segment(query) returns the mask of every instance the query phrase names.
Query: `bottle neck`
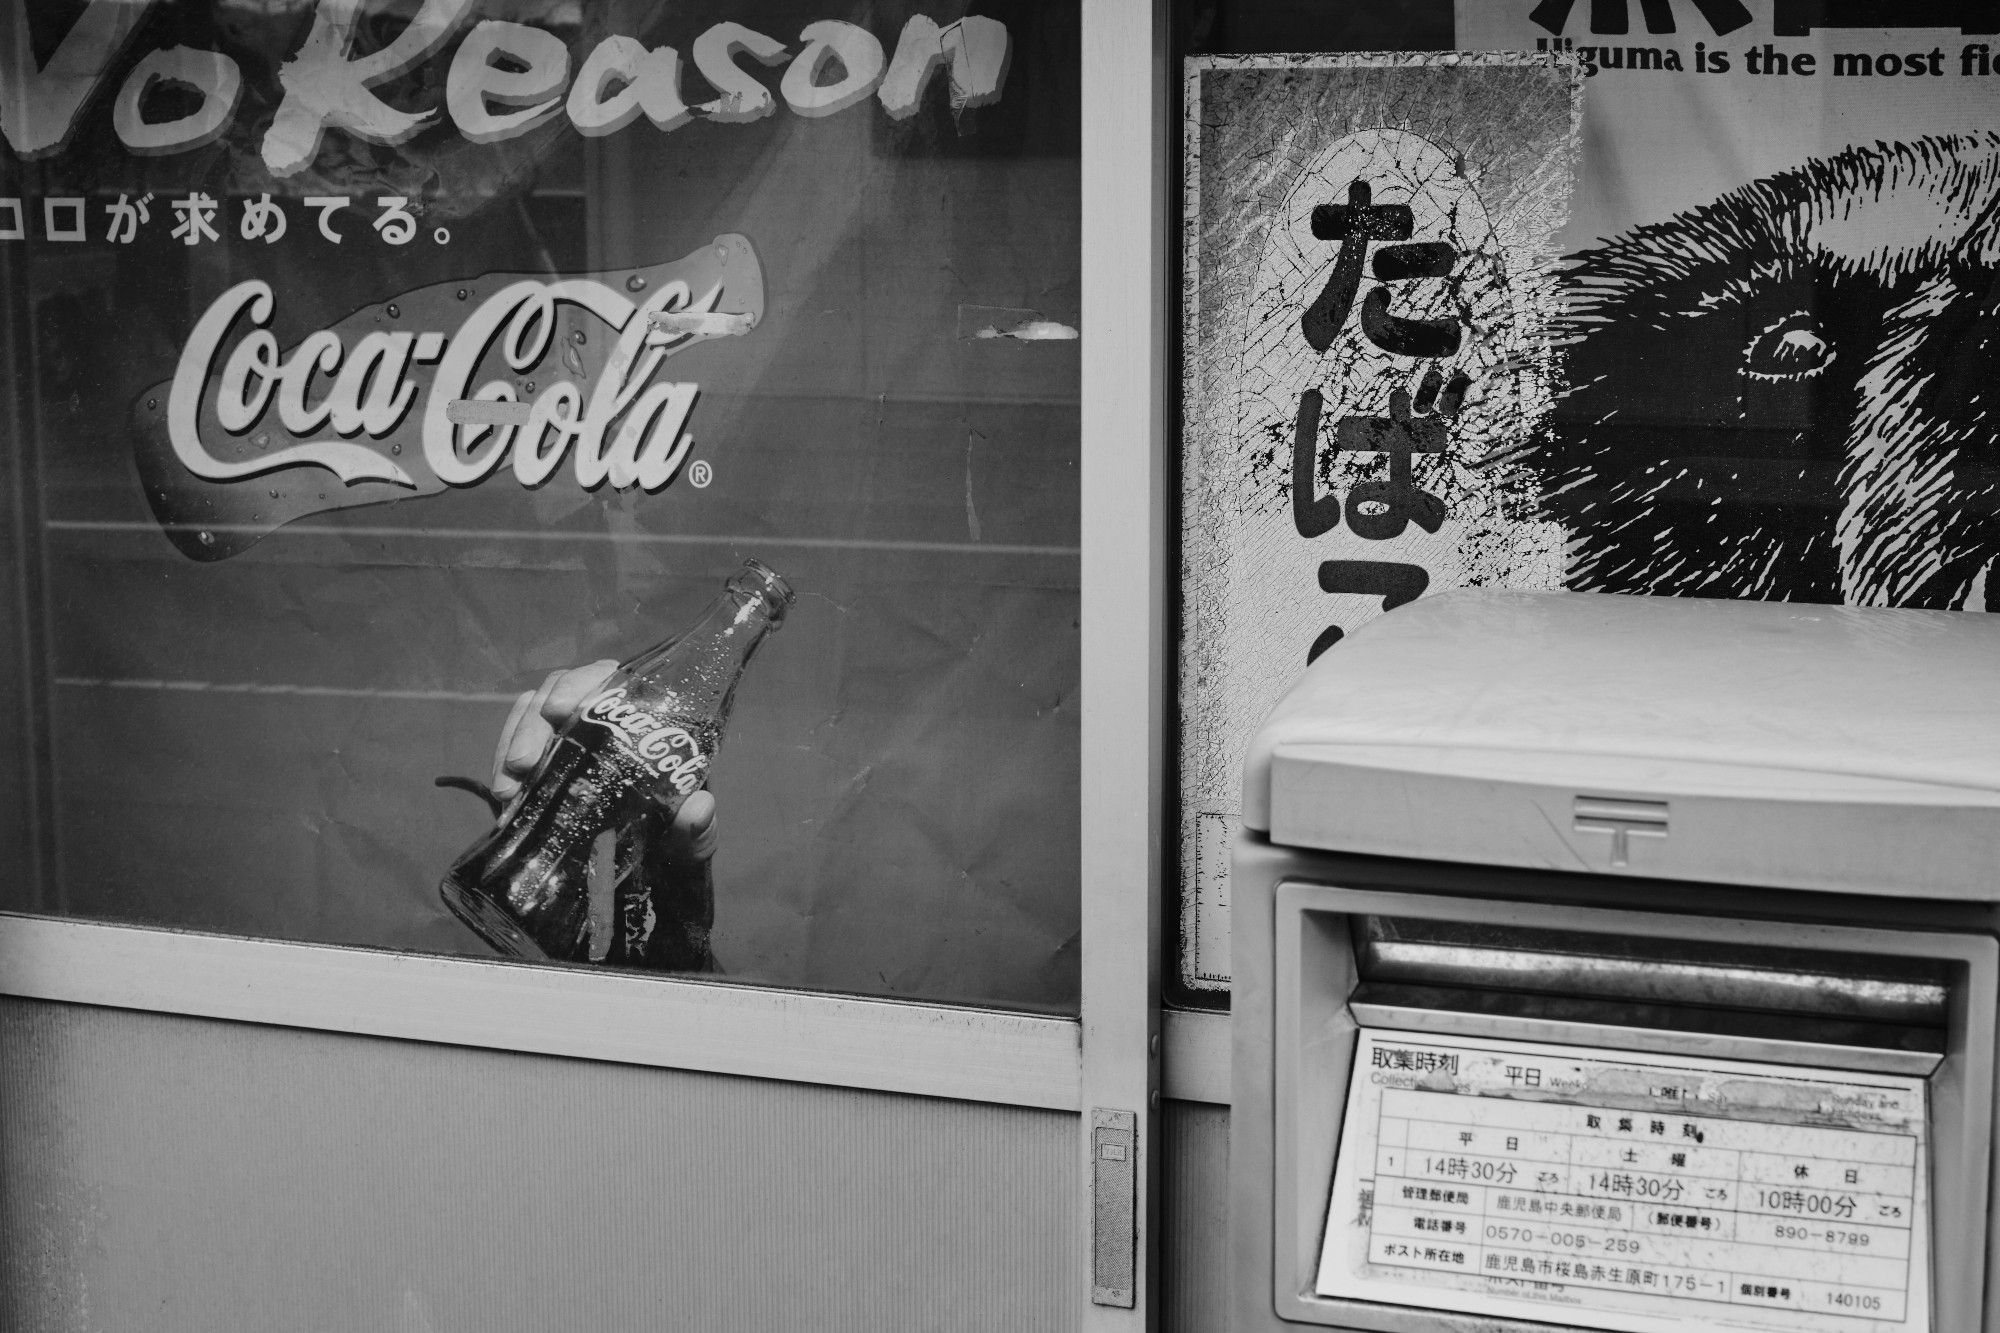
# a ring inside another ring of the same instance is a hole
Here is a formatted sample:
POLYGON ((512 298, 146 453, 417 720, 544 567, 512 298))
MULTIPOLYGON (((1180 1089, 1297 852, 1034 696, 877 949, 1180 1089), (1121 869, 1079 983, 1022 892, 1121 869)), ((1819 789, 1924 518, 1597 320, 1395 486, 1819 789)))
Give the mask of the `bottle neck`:
POLYGON ((780 625, 794 594, 782 577, 755 560, 748 560, 692 627, 623 663, 619 674, 633 689, 672 695, 681 709, 707 712, 719 722, 728 710, 736 681, 762 638, 780 625))
POLYGON ((693 625, 621 664, 621 673, 632 678, 648 676, 667 666, 678 651, 700 654, 709 673, 731 678, 746 662, 757 645, 782 619, 783 603, 754 589, 739 587, 733 583, 711 603, 693 625))

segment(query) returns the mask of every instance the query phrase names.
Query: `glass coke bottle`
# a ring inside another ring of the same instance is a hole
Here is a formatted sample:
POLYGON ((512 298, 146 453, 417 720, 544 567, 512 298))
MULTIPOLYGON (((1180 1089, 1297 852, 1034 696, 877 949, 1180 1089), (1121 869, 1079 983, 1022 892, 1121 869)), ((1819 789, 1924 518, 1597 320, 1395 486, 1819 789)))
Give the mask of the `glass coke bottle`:
POLYGON ((610 830, 619 840, 609 961, 634 966, 671 967, 686 964, 693 935, 705 955, 707 922, 687 923, 699 931, 669 929, 680 913, 707 913, 706 866, 673 866, 656 852, 678 808, 706 780, 743 672, 762 639, 780 624, 794 594, 783 578, 751 559, 691 627, 624 662, 556 736, 524 789, 495 825, 452 864, 439 889, 446 906, 496 950, 515 957, 567 961, 590 960, 591 864, 599 836, 610 830))

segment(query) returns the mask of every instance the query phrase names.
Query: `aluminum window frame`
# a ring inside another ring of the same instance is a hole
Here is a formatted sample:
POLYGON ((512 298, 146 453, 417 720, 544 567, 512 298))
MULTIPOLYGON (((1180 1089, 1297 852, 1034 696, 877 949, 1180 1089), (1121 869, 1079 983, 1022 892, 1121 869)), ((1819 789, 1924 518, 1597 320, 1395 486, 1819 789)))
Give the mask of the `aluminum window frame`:
MULTIPOLYGON (((1081 997, 1076 1017, 899 1001, 744 984, 238 937, 86 920, 0 913, 0 996, 1066 1111, 1110 1106, 1138 1114, 1137 1298, 1130 1310, 1090 1305, 1087 1281, 1078 1296, 1086 1329, 1141 1329, 1156 1323, 1149 1254, 1158 1167, 1154 1129, 1161 1094, 1227 1101, 1226 1023, 1217 1015, 1163 1015, 1160 1003, 1167 676, 1167 372, 1169 300, 1169 12, 1164 0, 1082 0, 1082 213, 1081 688, 1082 714, 1081 997)), ((1089 1154, 1089 1115, 1079 1115, 1079 1156, 1089 1154)))

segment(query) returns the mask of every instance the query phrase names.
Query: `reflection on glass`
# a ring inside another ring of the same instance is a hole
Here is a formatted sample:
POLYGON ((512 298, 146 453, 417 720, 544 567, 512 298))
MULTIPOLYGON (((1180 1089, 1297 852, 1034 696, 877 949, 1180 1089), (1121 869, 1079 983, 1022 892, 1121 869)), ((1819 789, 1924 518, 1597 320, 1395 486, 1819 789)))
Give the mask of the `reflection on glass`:
POLYGON ((783 568, 798 600, 748 676, 712 771, 713 954, 729 979, 1024 1008, 1073 1010, 1077 988, 1078 164, 1076 6, 793 3, 578 4, 571 0, 366 5, 350 29, 331 3, 224 1, 167 7, 100 3, 29 18, 34 63, 89 72, 76 97, 45 76, 0 156, 0 237, 9 333, 5 616, 26 630, 0 681, 29 704, 0 723, 0 839, 16 855, 0 889, 5 908, 259 936, 493 956, 438 898, 438 881, 493 816, 434 777, 502 778, 511 708, 553 674, 631 655, 698 610, 746 556, 783 568))

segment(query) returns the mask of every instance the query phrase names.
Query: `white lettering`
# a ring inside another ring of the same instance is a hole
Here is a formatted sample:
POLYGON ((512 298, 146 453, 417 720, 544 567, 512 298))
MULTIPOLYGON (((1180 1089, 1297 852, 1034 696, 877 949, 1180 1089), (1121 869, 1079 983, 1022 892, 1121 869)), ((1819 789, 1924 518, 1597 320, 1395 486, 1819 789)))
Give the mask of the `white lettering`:
POLYGON ((918 112, 924 94, 940 66, 949 63, 949 101, 955 112, 996 102, 1011 62, 1011 43, 1005 24, 984 16, 969 16, 942 29, 928 17, 916 14, 905 23, 890 67, 879 88, 879 97, 888 116, 901 121, 918 112))
POLYGON ((867 99, 884 78, 885 60, 882 45, 871 33, 855 24, 828 19, 808 25, 800 35, 808 47, 791 63, 781 82, 780 92, 794 112, 809 119, 829 116, 867 99), (829 65, 838 63, 842 70, 841 78, 827 85, 818 83, 829 65))
POLYGON ((339 373, 327 402, 334 432, 344 438, 364 431, 371 437, 380 438, 395 430, 414 399, 415 385, 404 379, 415 334, 374 332, 361 338, 339 373))
MULTIPOLYGON (((626 326, 593 392, 586 414, 587 431, 577 444, 575 475, 582 488, 594 489, 612 478, 614 463, 621 474, 636 478, 644 460, 646 476, 662 476, 661 487, 671 480, 687 450, 676 443, 686 414, 671 413, 672 386, 656 386, 641 399, 640 431, 652 420, 661 421, 641 450, 637 436, 627 440, 622 430, 608 453, 604 447, 604 433, 634 402, 662 362, 668 347, 651 344, 646 312, 655 309, 702 312, 712 309, 720 296, 719 286, 694 303, 686 283, 664 284, 626 326)), ((692 407, 694 386, 687 386, 686 407, 692 407)))
POLYGON ((787 59, 787 47, 774 39, 731 21, 709 27, 693 44, 693 59, 699 73, 722 94, 716 101, 704 104, 700 109, 710 119, 724 123, 740 123, 758 120, 773 113, 776 104, 767 88, 736 63, 736 56, 747 53, 765 66, 775 66, 787 59))
POLYGON ((279 81, 286 93, 262 142, 262 160, 274 176, 289 178, 313 164, 326 128, 337 128, 379 145, 402 143, 432 123, 436 109, 405 113, 380 100, 369 89, 412 69, 445 41, 467 15, 473 0, 427 0, 393 41, 366 56, 349 60, 364 0, 319 0, 311 29, 295 55, 279 69, 279 81))
POLYGON ((414 487, 415 482, 389 459, 362 446, 335 442, 312 442, 232 463, 209 454, 200 436, 198 420, 202 392, 226 332, 247 308, 252 324, 261 329, 269 322, 274 304, 270 285, 254 278, 235 285, 215 301, 198 322, 183 349, 169 395, 168 410, 169 439, 179 461, 193 475, 213 481, 230 481, 295 466, 319 466, 332 472, 345 484, 374 479, 414 487))
POLYGON ((517 479, 523 486, 536 487, 546 482, 559 466, 565 453, 584 431, 581 419, 581 392, 574 383, 564 380, 553 384, 535 400, 524 432, 512 449, 513 468, 517 479), (541 443, 544 435, 553 432, 550 446, 545 451, 541 443))
POLYGON ((545 353, 555 325, 555 300, 548 288, 537 285, 523 300, 508 324, 504 353, 508 364, 515 371, 525 371, 538 362, 545 353))
POLYGON ((250 333, 239 343, 226 364, 219 383, 216 408, 218 421, 227 432, 240 435, 248 431, 262 413, 270 397, 278 369, 279 355, 277 340, 267 329, 258 328, 250 333), (253 378, 256 386, 254 392, 246 393, 253 378))
POLYGON ((309 335, 294 351, 282 370, 278 395, 280 419, 286 431, 296 437, 303 437, 318 429, 326 420, 330 412, 330 402, 314 407, 308 406, 307 397, 314 372, 332 373, 340 363, 343 349, 337 335, 328 330, 319 330, 309 335))
POLYGON ((683 728, 642 711, 638 706, 626 703, 626 690, 622 686, 597 697, 584 709, 584 718, 607 728, 621 748, 648 766, 684 795, 699 785, 700 775, 709 762, 694 736, 683 728))
MULTIPOLYGON (((424 460, 436 476, 450 486, 469 486, 482 480, 499 462, 519 427, 477 425, 461 440, 460 429, 446 417, 449 402, 466 396, 467 380, 514 309, 537 294, 542 284, 529 280, 510 285, 483 302, 465 322, 440 363, 425 410, 423 437, 424 460), (489 435, 493 447, 483 455, 476 454, 477 445, 489 435)), ((472 397, 486 401, 512 401, 515 396, 511 385, 498 380, 485 385, 472 397)))
MULTIPOLYGON (((277 74, 283 97, 262 137, 261 158, 272 176, 290 179, 313 165, 329 128, 381 145, 399 145, 437 122, 442 110, 469 142, 495 143, 521 136, 565 111, 578 132, 590 138, 615 133, 643 114, 662 132, 680 128, 697 113, 724 124, 758 120, 775 112, 776 98, 742 58, 771 68, 789 62, 778 89, 795 114, 828 117, 876 95, 893 120, 914 116, 936 74, 945 69, 953 113, 997 101, 1013 54, 1007 27, 995 18, 971 16, 943 26, 921 13, 908 19, 888 60, 878 37, 852 21, 819 20, 801 30, 799 51, 733 20, 714 24, 694 40, 691 61, 718 96, 692 110, 682 97, 682 55, 670 45, 650 49, 635 36, 609 35, 595 45, 571 86, 569 48, 557 34, 527 23, 490 19, 476 23, 450 57, 443 105, 403 111, 372 91, 434 57, 474 15, 475 0, 404 0, 415 11, 391 40, 364 55, 353 55, 364 21, 376 15, 377 0, 315 0, 311 27, 277 74)), ((82 109, 139 30, 156 0, 87 0, 45 66, 36 68, 27 0, 18 0, 0 20, 0 138, 25 160, 57 153, 74 137, 82 109)), ((143 155, 182 153, 211 143, 227 129, 242 101, 243 77, 238 61, 221 51, 178 46, 150 51, 130 70, 112 107, 113 130, 131 153, 143 155), (201 97, 197 109, 163 122, 146 119, 146 103, 162 85, 190 90, 201 97)))
POLYGON ((518 23, 490 20, 477 24, 458 47, 447 73, 446 104, 450 117, 467 139, 478 144, 494 143, 521 135, 552 118, 562 106, 561 93, 569 78, 569 54, 563 42, 548 31, 518 23), (520 72, 503 69, 494 64, 495 57, 506 57, 527 66, 520 72), (487 101, 526 109, 499 115, 488 110, 487 101))
POLYGON ((16 0, 0 18, 0 135, 22 159, 40 158, 63 150, 75 132, 79 112, 107 70, 127 46, 150 9, 152 0, 92 0, 70 26, 44 68, 36 69, 29 25, 30 3, 16 0))
POLYGON ((348 348, 334 330, 315 330, 284 355, 269 328, 275 305, 269 284, 251 279, 229 290, 205 312, 190 335, 169 394, 168 419, 175 452, 194 475, 223 481, 302 463, 327 467, 345 480, 380 479, 415 485, 398 465, 373 450, 332 440, 317 441, 238 462, 214 455, 200 439, 204 395, 213 376, 212 423, 233 436, 251 431, 275 403, 282 428, 295 439, 325 428, 342 439, 383 439, 404 428, 423 393, 419 432, 426 463, 441 483, 464 487, 485 480, 511 455, 515 478, 526 487, 542 486, 570 456, 579 486, 660 491, 676 477, 694 442, 685 429, 700 395, 693 382, 652 383, 665 357, 691 336, 655 328, 648 316, 659 311, 710 312, 722 295, 719 285, 695 301, 684 281, 660 282, 642 307, 608 284, 582 278, 512 283, 478 305, 451 338, 436 330, 369 331, 348 348), (600 371, 588 386, 558 375, 520 409, 479 411, 470 404, 514 404, 525 375, 546 361, 565 305, 578 307, 606 323, 617 337, 600 371), (473 390, 470 382, 489 357, 503 360, 508 371, 473 390), (251 326, 224 356, 223 345, 237 319, 247 314, 251 326), (427 391, 410 377, 419 361, 438 366, 427 391), (312 401, 315 377, 328 381, 323 399, 312 401))
POLYGON ((599 44, 586 59, 569 94, 567 112, 573 124, 583 136, 600 137, 624 128, 643 112, 657 129, 668 132, 688 123, 692 116, 681 95, 681 60, 675 48, 666 45, 649 51, 639 40, 625 36, 611 36, 599 44), (615 83, 623 85, 613 92, 606 91, 615 83))
MULTIPOLYGON (((593 280, 565 280, 549 283, 525 280, 507 286, 482 303, 465 323, 440 362, 425 409, 422 434, 425 462, 439 479, 452 486, 475 485, 495 469, 522 429, 517 425, 460 427, 447 417, 450 402, 465 398, 470 377, 506 325, 503 353, 512 369, 525 370, 539 359, 555 326, 555 303, 565 299, 585 308, 615 329, 627 330, 636 309, 626 297, 593 280), (473 452, 490 436, 491 447, 483 453, 473 452)), ((469 396, 486 401, 514 401, 513 386, 496 379, 469 396)), ((591 444, 593 413, 586 413, 585 427, 575 446, 580 460, 591 444)), ((591 402, 604 390, 601 379, 591 402)))
POLYGON ((692 445, 692 438, 681 432, 699 394, 698 384, 671 383, 651 386, 628 413, 605 458, 606 474, 613 489, 624 489, 635 484, 648 493, 659 490, 671 481, 692 445))
POLYGON ((191 150, 212 142, 224 132, 236 109, 242 90, 241 72, 235 60, 222 53, 183 46, 152 51, 140 60, 123 83, 113 111, 113 126, 118 138, 133 154, 162 155, 191 150), (164 122, 149 122, 142 117, 145 98, 155 83, 168 84, 201 93, 201 107, 188 115, 164 122))

